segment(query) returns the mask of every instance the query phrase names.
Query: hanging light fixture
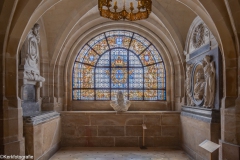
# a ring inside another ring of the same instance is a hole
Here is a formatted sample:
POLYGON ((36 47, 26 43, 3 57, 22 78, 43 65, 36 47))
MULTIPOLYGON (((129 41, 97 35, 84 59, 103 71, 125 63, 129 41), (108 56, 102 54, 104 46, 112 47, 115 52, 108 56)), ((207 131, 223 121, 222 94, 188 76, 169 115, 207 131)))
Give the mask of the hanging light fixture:
POLYGON ((115 0, 114 5, 113 4, 112 0, 98 0, 98 6, 100 13, 101 16, 107 18, 114 20, 119 20, 123 19, 124 20, 126 19, 130 21, 134 21, 138 20, 147 19, 149 16, 151 12, 152 6, 152 1, 150 0, 126 0, 130 3, 125 3, 125 0, 115 0))

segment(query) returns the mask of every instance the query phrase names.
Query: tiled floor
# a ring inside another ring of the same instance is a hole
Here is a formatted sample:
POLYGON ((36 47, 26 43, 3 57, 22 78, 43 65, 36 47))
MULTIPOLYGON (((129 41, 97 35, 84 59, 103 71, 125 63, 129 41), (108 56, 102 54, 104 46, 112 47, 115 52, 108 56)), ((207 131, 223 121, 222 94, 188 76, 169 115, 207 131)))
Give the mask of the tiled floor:
POLYGON ((50 158, 50 160, 190 160, 186 154, 181 150, 175 149, 151 148, 145 149, 146 150, 142 150, 139 148, 133 147, 127 148, 129 147, 109 148, 105 147, 107 148, 64 148, 60 149, 57 153, 50 158))

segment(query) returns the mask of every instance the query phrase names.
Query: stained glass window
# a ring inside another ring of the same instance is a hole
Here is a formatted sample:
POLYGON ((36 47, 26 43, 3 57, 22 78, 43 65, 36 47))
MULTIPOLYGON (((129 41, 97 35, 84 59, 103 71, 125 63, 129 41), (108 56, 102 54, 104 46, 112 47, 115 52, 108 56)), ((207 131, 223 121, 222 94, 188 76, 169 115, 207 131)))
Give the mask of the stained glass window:
POLYGON ((75 61, 73 69, 73 100, 101 100, 103 101, 116 99, 117 92, 121 90, 127 99, 137 101, 153 101, 166 100, 166 79, 164 62, 162 60, 161 56, 153 44, 139 34, 128 31, 116 31, 114 30, 100 34, 89 41, 80 51, 75 61))

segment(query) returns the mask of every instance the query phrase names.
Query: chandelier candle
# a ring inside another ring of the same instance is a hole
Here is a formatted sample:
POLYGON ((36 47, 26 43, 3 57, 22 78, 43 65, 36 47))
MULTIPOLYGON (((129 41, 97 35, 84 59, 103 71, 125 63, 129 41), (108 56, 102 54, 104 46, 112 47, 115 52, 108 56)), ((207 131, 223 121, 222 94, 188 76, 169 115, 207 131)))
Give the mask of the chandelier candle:
POLYGON ((114 2, 112 2, 112 0, 98 0, 98 6, 100 14, 100 16, 114 20, 119 20, 123 19, 124 20, 126 19, 130 21, 135 21, 139 20, 146 19, 148 18, 152 10, 152 1, 150 0, 130 0, 130 3, 126 4, 125 5, 125 0, 118 3, 118 0, 117 0, 114 2), (119 7, 118 5, 119 3, 119 7))

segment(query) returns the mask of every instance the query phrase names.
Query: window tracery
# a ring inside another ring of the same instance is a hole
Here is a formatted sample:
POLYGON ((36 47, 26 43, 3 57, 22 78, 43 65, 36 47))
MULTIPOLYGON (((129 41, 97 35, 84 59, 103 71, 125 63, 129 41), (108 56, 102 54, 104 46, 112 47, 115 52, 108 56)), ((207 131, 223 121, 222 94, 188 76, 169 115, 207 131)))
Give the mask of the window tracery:
POLYGON ((130 100, 138 100, 142 101, 155 100, 166 100, 166 88, 165 67, 160 54, 154 46, 145 38, 135 33, 128 31, 114 31, 116 30, 103 33, 93 38, 81 49, 75 61, 73 69, 73 77, 72 90, 73 100, 114 100, 119 90, 121 90, 125 96, 130 100))

